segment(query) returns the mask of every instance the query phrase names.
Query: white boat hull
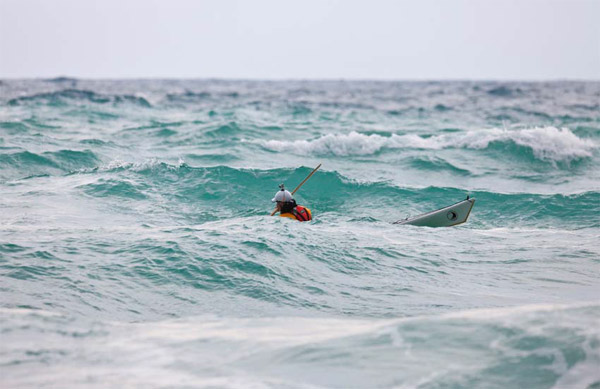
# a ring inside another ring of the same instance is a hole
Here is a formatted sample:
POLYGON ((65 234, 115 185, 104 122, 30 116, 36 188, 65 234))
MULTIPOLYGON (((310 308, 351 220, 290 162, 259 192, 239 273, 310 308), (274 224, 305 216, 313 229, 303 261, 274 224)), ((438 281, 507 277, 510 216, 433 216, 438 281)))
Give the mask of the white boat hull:
POLYGON ((467 199, 446 207, 411 218, 397 221, 392 224, 394 224, 436 227, 447 227, 457 225, 466 222, 476 199, 467 199))

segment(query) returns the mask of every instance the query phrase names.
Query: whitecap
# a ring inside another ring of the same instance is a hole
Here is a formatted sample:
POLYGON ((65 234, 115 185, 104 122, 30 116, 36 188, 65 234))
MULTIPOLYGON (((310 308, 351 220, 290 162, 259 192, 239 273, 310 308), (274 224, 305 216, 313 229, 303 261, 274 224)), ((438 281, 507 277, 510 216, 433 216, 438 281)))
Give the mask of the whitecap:
POLYGON ((280 140, 258 141, 265 147, 273 151, 286 152, 302 155, 306 154, 344 156, 363 155, 372 155, 384 149, 431 149, 435 150, 452 148, 487 149, 492 142, 511 142, 519 146, 531 149, 537 159, 551 162, 568 161, 591 157, 598 145, 593 140, 581 138, 576 135, 568 128, 558 128, 550 126, 516 129, 503 129, 495 128, 469 131, 425 137, 412 134, 406 135, 394 135, 386 137, 375 134, 368 135, 353 131, 347 134, 328 134, 312 140, 298 140, 292 141, 280 140))

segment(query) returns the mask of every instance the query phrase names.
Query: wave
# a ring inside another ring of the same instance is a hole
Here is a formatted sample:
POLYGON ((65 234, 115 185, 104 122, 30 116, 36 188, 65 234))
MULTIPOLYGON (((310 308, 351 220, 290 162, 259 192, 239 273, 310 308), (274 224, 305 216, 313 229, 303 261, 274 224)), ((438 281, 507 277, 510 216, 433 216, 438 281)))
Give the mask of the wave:
MULTIPOLYGON (((226 166, 192 167, 181 159, 174 165, 156 159, 134 162, 115 160, 105 164, 91 151, 62 150, 38 154, 25 151, 0 154, 0 177, 6 179, 20 179, 34 176, 82 174, 96 179, 91 182, 87 177, 84 184, 75 187, 83 194, 120 202, 124 197, 133 201, 153 201, 158 193, 167 198, 175 213, 184 205, 196 208, 208 208, 208 212, 202 211, 198 222, 232 217, 236 215, 257 216, 264 214, 264 208, 282 181, 290 189, 303 180, 312 168, 260 170, 236 168, 226 166)), ((468 194, 478 199, 470 225, 482 227, 552 225, 556 223, 567 228, 582 228, 600 225, 596 217, 600 198, 600 193, 596 191, 568 194, 504 193, 477 190, 468 191, 458 188, 433 186, 421 188, 400 187, 390 182, 366 182, 353 180, 335 171, 322 170, 312 177, 299 194, 299 201, 317 209, 319 213, 344 214, 343 209, 353 209, 352 217, 361 219, 375 217, 374 221, 388 221, 437 209, 463 199, 468 194), (393 204, 398 213, 390 215, 374 212, 372 204, 393 204)), ((469 175, 470 173, 436 158, 430 159, 416 158, 411 163, 420 169, 451 171, 458 175, 469 175)))
POLYGON ((25 123, 18 121, 20 122, 14 121, 16 122, 2 121, 4 122, 0 122, 0 128, 8 131, 6 132, 12 135, 22 133, 26 133, 31 128, 26 124, 25 123))
MULTIPOLYGON (((545 226, 558 222, 562 226, 568 228, 583 228, 600 225, 596 217, 596 211, 600 202, 600 193, 595 191, 567 195, 563 194, 503 193, 476 190, 468 191, 457 188, 432 186, 423 188, 411 188, 399 187, 389 182, 362 182, 350 179, 335 171, 318 171, 303 188, 298 198, 321 213, 345 214, 344 210, 353 209, 351 218, 378 217, 372 221, 378 222, 426 212, 451 204, 462 199, 468 194, 477 199, 471 225, 482 227, 519 226, 545 226), (394 204, 397 214, 373 213, 372 204, 394 204)), ((264 214, 264 205, 268 203, 280 183, 285 183, 288 188, 294 188, 313 168, 260 170, 256 169, 239 169, 225 166, 203 167, 191 167, 181 160, 176 164, 170 164, 153 159, 138 163, 116 161, 91 169, 84 169, 79 173, 99 174, 98 182, 81 187, 86 194, 101 197, 111 197, 118 201, 124 197, 140 201, 157 193, 163 193, 174 201, 173 206, 187 204, 195 207, 212 209, 215 214, 206 214, 210 221, 235 215, 258 216, 264 214)))
POLYGON ((223 147, 227 149, 231 148, 232 143, 240 140, 242 134, 246 136, 259 136, 259 131, 276 131, 279 129, 275 126, 265 127, 254 126, 248 125, 244 126, 237 121, 216 121, 213 123, 206 123, 199 121, 187 121, 165 122, 152 121, 151 123, 140 126, 132 127, 128 127, 120 130, 119 134, 127 138, 136 139, 141 136, 147 137, 166 138, 170 138, 167 143, 172 146, 195 144, 201 143, 205 146, 210 144, 212 148, 223 147))
POLYGON ((177 104, 184 103, 201 103, 215 99, 221 100, 226 99, 236 99, 240 97, 240 93, 233 91, 203 91, 197 92, 188 90, 182 93, 170 93, 166 94, 164 100, 168 103, 173 103, 177 104))
POLYGON ((421 171, 426 170, 436 172, 440 172, 440 171, 453 173, 453 174, 461 176, 468 176, 473 174, 470 170, 458 167, 451 163, 439 157, 435 156, 411 156, 410 159, 410 166, 421 171))
POLYGON ((170 102, 181 103, 198 102, 203 101, 208 99, 212 96, 210 92, 199 92, 185 91, 187 92, 177 94, 175 93, 171 93, 166 95, 166 100, 170 102))
POLYGON ((53 78, 47 79, 45 79, 45 81, 53 83, 71 83, 73 84, 77 82, 79 80, 78 79, 70 77, 62 76, 53 78))
POLYGON ((395 148, 397 135, 390 138, 374 134, 368 135, 356 132, 352 132, 348 134, 328 134, 316 139, 312 140, 282 141, 277 140, 259 141, 263 146, 271 150, 281 152, 289 152, 300 155, 307 154, 345 156, 360 155, 371 155, 375 154, 385 147, 391 148, 395 148))
POLYGON ((523 91, 519 88, 513 88, 503 85, 501 85, 488 90, 487 91, 486 93, 492 96, 501 97, 512 97, 523 94, 523 91))
POLYGON ((96 154, 89 150, 78 151, 76 150, 61 150, 52 152, 34 153, 27 151, 20 151, 12 153, 0 154, 0 178, 9 179, 16 179, 31 176, 66 173, 94 167, 101 163, 101 159, 96 154))
POLYGON ((87 90, 73 89, 65 89, 60 91, 32 94, 11 99, 6 103, 10 106, 16 106, 26 104, 34 104, 41 103, 53 106, 61 106, 66 105, 68 101, 85 102, 89 102, 99 104, 104 104, 108 103, 119 104, 126 103, 136 105, 142 107, 151 107, 151 105, 145 98, 138 96, 126 94, 118 95, 107 95, 87 90))
POLYGON ((212 138, 224 138, 228 139, 242 133, 242 128, 234 121, 214 127, 209 128, 203 132, 203 135, 212 138))
POLYGON ((6 350, 3 358, 9 367, 2 378, 8 386, 102 387, 127 385, 145 387, 186 386, 236 388, 251 386, 265 388, 292 387, 470 387, 511 388, 528 387, 562 388, 566 387, 593 388, 600 386, 600 374, 597 367, 600 362, 600 335, 597 324, 600 307, 596 304, 573 304, 569 305, 540 305, 465 311, 448 314, 395 319, 316 318, 283 316, 263 318, 245 318, 205 316, 137 323, 90 321, 52 312, 27 309, 4 309, 0 311, 2 333, 12 334, 4 339, 6 350), (44 365, 43 374, 31 374, 31 366, 44 365))
POLYGON ((101 179, 96 182, 91 184, 87 184, 77 187, 77 188, 82 190, 89 195, 96 197, 111 197, 126 198, 140 200, 147 198, 147 196, 143 193, 145 188, 127 181, 128 180, 106 179, 101 179))
MULTIPOLYGON (((167 190, 183 203, 229 203, 232 210, 250 209, 249 215, 260 215, 263 210, 259 207, 255 208, 247 204, 260 204, 271 198, 273 193, 282 182, 291 189, 313 170, 309 167, 272 169, 267 170, 236 168, 225 166, 191 167, 181 158, 174 165, 155 158, 137 162, 115 160, 103 164, 100 157, 90 151, 63 150, 37 154, 25 151, 0 154, 1 177, 13 179, 39 175, 74 174, 98 175, 98 181, 82 188, 85 193, 101 197, 128 197, 134 199, 144 199, 153 192, 167 190), (243 192, 244 202, 238 200, 243 192)), ((367 216, 360 212, 370 212, 369 204, 393 201, 406 213, 414 214, 429 211, 460 200, 468 194, 478 198, 475 214, 492 226, 516 222, 527 225, 534 222, 558 220, 583 226, 596 225, 591 210, 598 209, 600 194, 596 191, 568 194, 502 193, 478 190, 467 191, 459 188, 433 186, 418 188, 401 187, 389 182, 367 182, 353 180, 335 171, 320 170, 303 188, 299 196, 319 208, 319 212, 338 212, 347 206, 357 206, 357 217, 367 216), (365 199, 369 200, 365 207, 365 199)), ((469 171, 459 168, 439 158, 412 157, 411 165, 419 169, 450 171, 458 175, 470 175, 469 171)), ((194 161, 203 156, 190 155, 194 161)), ((225 159, 232 158, 224 154, 225 159)))
POLYGON ((356 132, 345 134, 328 134, 312 140, 281 141, 277 140, 259 141, 262 146, 273 151, 301 154, 332 155, 337 156, 374 155, 386 149, 424 149, 437 150, 453 148, 478 149, 487 149, 496 144, 512 144, 521 148, 513 151, 521 154, 523 149, 531 151, 536 159, 544 161, 557 162, 565 162, 592 157, 593 151, 597 149, 598 145, 594 140, 580 138, 567 128, 545 127, 530 128, 513 130, 495 128, 483 130, 450 133, 432 136, 421 136, 412 134, 384 136, 374 134, 368 135, 356 132))

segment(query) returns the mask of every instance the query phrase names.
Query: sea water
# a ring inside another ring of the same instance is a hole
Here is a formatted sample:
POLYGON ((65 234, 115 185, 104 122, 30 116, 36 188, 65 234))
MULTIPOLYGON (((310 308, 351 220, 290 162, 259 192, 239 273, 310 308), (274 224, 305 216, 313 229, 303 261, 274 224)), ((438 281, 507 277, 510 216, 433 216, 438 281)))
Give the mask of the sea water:
POLYGON ((600 388, 600 82, 436 82, 157 80, 97 81, 60 78, 47 80, 2 80, 0 84, 0 371, 2 387, 388 388, 600 388), (459 227, 437 228, 391 225, 394 221, 456 203, 468 195, 477 199, 468 221, 459 227), (315 220, 304 223, 269 215, 279 183, 293 190, 320 162, 323 166, 296 194, 298 203, 311 209, 315 220))

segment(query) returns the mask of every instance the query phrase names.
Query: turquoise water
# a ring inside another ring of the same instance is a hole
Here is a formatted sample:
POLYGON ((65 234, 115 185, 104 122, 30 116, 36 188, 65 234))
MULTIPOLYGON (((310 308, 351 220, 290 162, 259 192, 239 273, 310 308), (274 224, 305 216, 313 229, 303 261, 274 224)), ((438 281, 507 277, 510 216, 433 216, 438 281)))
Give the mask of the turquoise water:
POLYGON ((62 78, 50 80, 2 80, 0 84, 0 370, 4 385, 15 387, 399 388, 600 388, 600 83, 261 81, 183 80, 90 81, 62 78), (468 195, 478 199, 466 225, 438 229, 394 225, 390 222, 457 202, 468 195), (268 216, 278 184, 293 188, 320 163, 324 165, 298 192, 297 201, 313 210, 314 220, 306 224, 268 216))

